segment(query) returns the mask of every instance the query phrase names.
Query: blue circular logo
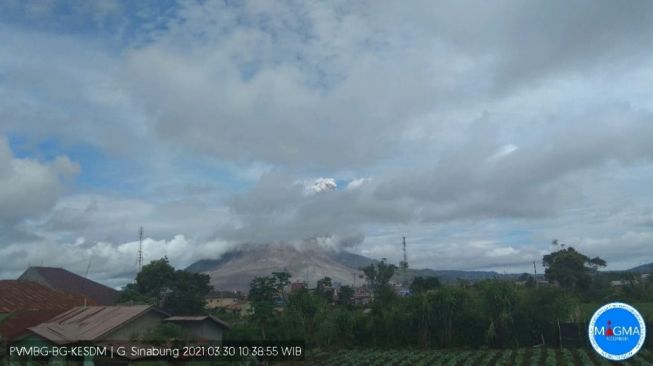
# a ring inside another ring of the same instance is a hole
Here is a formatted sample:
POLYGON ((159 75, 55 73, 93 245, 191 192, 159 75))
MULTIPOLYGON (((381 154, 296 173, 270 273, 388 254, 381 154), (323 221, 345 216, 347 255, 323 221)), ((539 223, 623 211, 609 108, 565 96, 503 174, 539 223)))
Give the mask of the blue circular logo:
POLYGON ((615 302, 603 306, 595 312, 590 321, 588 331, 590 342, 595 351, 607 359, 615 361, 625 360, 633 356, 640 350, 644 343, 646 334, 646 326, 642 316, 636 309, 629 305, 622 303, 615 302))

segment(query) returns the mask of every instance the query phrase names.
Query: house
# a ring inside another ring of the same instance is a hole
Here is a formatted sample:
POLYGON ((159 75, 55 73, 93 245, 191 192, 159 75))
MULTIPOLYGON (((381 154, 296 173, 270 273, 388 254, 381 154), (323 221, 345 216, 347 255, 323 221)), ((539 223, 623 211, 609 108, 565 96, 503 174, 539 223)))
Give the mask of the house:
POLYGON ((53 289, 62 290, 67 292, 80 294, 97 304, 106 305, 112 305, 116 304, 120 293, 116 290, 61 268, 51 267, 30 267, 17 279, 20 281, 29 281, 36 282, 53 289))
POLYGON ((98 306, 76 307, 47 321, 29 329, 33 336, 40 340, 59 345, 77 343, 106 344, 126 342, 136 339, 160 325, 166 323, 178 324, 194 340, 205 342, 220 342, 224 333, 229 327, 226 323, 215 317, 206 315, 194 316, 171 316, 165 312, 151 305, 122 305, 120 306, 98 306))
POLYGON ((82 305, 98 305, 92 300, 86 299, 83 295, 52 289, 36 282, 12 280, 0 280, 0 338, 11 340, 24 334, 28 329, 70 309, 82 305))
POLYGON ((291 283, 290 288, 290 292, 293 293, 294 293, 303 289, 307 289, 308 287, 306 282, 302 282, 299 281, 291 283))
POLYGON ((28 329, 35 337, 53 344, 61 345, 81 342, 98 343, 125 342, 154 328, 170 315, 150 305, 127 305, 123 306, 86 306, 76 307, 45 322, 28 329))
POLYGON ((249 313, 251 306, 243 294, 239 291, 212 291, 206 298, 206 309, 221 310, 227 313, 229 313, 243 317, 249 313))
POLYGON ((210 309, 223 309, 241 303, 243 297, 241 293, 237 291, 211 291, 206 297, 206 303, 205 308, 210 309))
MULTIPOLYGON (((13 339, 12 343, 18 346, 22 345, 37 346, 41 347, 50 345, 61 346, 83 344, 108 347, 114 344, 124 344, 162 323, 168 314, 149 305, 135 305, 131 306, 77 306, 39 324, 29 327, 23 335, 13 339)), ((91 366, 98 362, 103 365, 110 364, 130 364, 129 360, 140 358, 127 355, 123 358, 119 357, 115 360, 106 355, 84 355, 83 364, 91 366)), ((30 355, 25 360, 19 356, 11 356, 16 358, 9 361, 19 364, 26 361, 28 365, 34 361, 30 355)), ((45 362, 66 364, 66 360, 58 356, 52 356, 45 362)))
POLYGON ((241 301, 233 304, 227 305, 219 309, 227 313, 241 317, 245 317, 251 313, 252 309, 251 303, 245 299, 241 301))
POLYGON ((86 299, 83 295, 60 290, 53 289, 38 283, 29 281, 9 280, 0 280, 0 313, 7 313, 51 309, 60 309, 62 312, 76 306, 84 305, 84 301, 88 304, 93 305, 97 304, 91 299, 86 299))
MULTIPOLYGON (((159 326, 166 323, 173 323, 180 327, 190 336, 187 340, 193 342, 222 342, 223 334, 229 327, 224 321, 212 316, 171 316, 165 312, 151 305, 122 305, 120 306, 88 306, 76 307, 45 322, 29 328, 29 333, 18 340, 19 343, 62 346, 69 345, 93 345, 105 348, 124 347, 131 350, 134 346, 147 351, 149 342, 145 337, 159 326)), ((147 357, 147 353, 128 351, 126 354, 110 355, 105 354, 94 356, 85 356, 83 365, 104 364, 131 364, 131 361, 147 357)))
POLYGON ((164 319, 164 322, 176 324, 185 329, 192 339, 201 342, 214 342, 222 340, 224 331, 229 329, 229 325, 223 321, 211 315, 203 315, 201 316, 175 316, 164 319))
POLYGON ((354 289, 354 292, 353 301, 355 305, 366 305, 370 304, 373 300, 373 296, 371 292, 367 287, 363 286, 364 287, 358 287, 354 289))
POLYGON ((622 288, 628 286, 633 286, 638 285, 646 281, 650 276, 650 274, 630 274, 619 280, 613 280, 609 282, 612 287, 622 288))

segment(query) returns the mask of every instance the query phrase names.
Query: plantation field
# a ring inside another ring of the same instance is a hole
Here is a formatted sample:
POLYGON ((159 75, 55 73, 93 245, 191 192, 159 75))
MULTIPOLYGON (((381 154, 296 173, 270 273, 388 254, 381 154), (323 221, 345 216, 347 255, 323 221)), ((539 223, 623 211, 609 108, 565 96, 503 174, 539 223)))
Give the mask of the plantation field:
MULTIPOLYGON (((356 350, 338 351, 334 353, 321 353, 308 356, 303 364, 323 366, 357 366, 372 365, 395 366, 425 366, 432 365, 455 366, 469 365, 476 366, 500 366, 523 365, 527 366, 586 365, 609 365, 614 364, 598 356, 593 350, 587 349, 522 348, 515 350, 463 350, 459 351, 439 350, 390 350, 386 351, 374 350, 356 350)), ((644 366, 653 366, 653 353, 649 350, 641 350, 634 358, 617 364, 623 365, 644 366)))

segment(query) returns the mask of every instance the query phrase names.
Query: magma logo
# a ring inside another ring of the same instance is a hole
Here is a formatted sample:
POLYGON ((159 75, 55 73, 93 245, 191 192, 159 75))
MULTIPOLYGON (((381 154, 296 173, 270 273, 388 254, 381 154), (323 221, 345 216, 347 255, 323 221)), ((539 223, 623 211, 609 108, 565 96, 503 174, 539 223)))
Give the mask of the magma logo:
POLYGON ((646 327, 643 319, 641 315, 636 309, 629 305, 622 303, 610 303, 599 308, 594 314, 589 324, 588 332, 590 341, 594 349, 602 356, 610 360, 618 361, 627 359, 635 355, 643 346, 646 334, 646 327))

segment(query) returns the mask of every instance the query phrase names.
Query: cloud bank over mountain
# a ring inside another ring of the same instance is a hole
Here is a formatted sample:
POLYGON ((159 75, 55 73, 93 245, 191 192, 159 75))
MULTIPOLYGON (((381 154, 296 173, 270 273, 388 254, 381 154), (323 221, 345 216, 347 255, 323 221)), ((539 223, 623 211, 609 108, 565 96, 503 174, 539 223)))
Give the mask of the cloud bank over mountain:
POLYGON ((203 257, 213 257, 240 243, 288 243, 345 248, 373 257, 400 261, 400 236, 408 236, 411 265, 445 269, 528 270, 546 252, 553 237, 607 260, 612 270, 653 261, 650 251, 653 211, 653 143, 652 67, 653 5, 647 2, 561 1, 534 4, 520 2, 416 1, 409 7, 390 1, 331 2, 261 1, 91 1, 84 4, 64 1, 8 1, 0 5, 0 222, 2 258, 18 258, 0 265, 0 276, 12 276, 29 264, 62 265, 83 272, 91 256, 102 278, 118 283, 136 269, 129 259, 140 225, 145 226, 149 247, 146 258, 155 259, 170 246, 177 248, 172 263, 181 267, 203 257))

